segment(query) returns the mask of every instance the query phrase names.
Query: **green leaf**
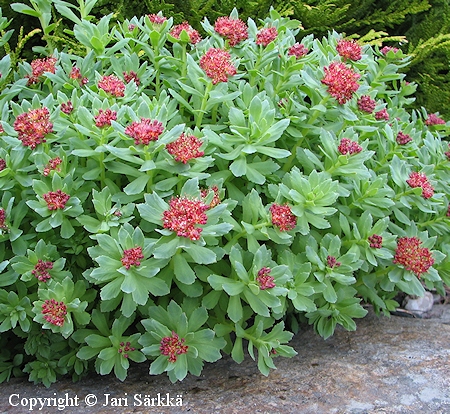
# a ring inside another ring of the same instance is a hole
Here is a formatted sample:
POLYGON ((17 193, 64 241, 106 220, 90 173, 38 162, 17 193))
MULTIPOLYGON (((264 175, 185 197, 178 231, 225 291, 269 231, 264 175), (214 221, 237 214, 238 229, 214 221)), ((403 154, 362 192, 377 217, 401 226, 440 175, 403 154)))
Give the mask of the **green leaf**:
POLYGON ((174 273, 177 279, 181 282, 188 285, 193 284, 196 279, 195 273, 190 266, 182 254, 176 254, 172 259, 174 267, 174 273))
POLYGON ((197 264, 211 264, 217 262, 217 257, 215 253, 211 249, 191 243, 189 246, 184 248, 185 250, 197 264))
POLYGON ((243 311, 240 297, 238 296, 231 296, 229 299, 228 307, 227 309, 227 313, 230 318, 233 322, 238 323, 243 317, 243 311))
POLYGON ((14 3, 10 4, 10 6, 14 11, 36 17, 41 17, 42 13, 35 10, 24 4, 20 3, 14 3))
POLYGON ((240 177, 246 174, 247 170, 247 166, 246 159, 245 157, 240 157, 234 161, 233 162, 229 167, 230 171, 232 172, 234 176, 239 177, 240 177))
POLYGON ((150 178, 146 175, 141 175, 141 176, 137 178, 128 184, 123 190, 127 195, 133 195, 142 193, 146 186, 150 178))

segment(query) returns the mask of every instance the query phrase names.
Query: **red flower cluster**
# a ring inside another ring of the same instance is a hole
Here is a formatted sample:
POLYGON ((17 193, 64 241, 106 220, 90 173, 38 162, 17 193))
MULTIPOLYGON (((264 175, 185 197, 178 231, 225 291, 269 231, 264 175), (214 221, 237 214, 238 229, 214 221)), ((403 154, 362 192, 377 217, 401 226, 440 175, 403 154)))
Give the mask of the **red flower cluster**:
POLYGON ((329 66, 324 68, 325 75, 321 82, 328 86, 328 92, 342 105, 352 98, 353 93, 357 91, 360 85, 356 82, 361 76, 341 62, 332 62, 329 66))
POLYGON ((7 224, 5 223, 6 217, 6 213, 4 209, 2 208, 0 208, 0 230, 7 230, 8 228, 7 224))
POLYGON ((53 125, 50 121, 50 116, 48 108, 39 108, 37 109, 30 109, 28 112, 18 115, 13 125, 14 130, 18 132, 18 139, 22 141, 23 145, 35 149, 38 144, 45 142, 45 136, 53 131, 53 125))
POLYGON ((175 160, 179 162, 183 162, 185 164, 191 159, 200 157, 204 155, 204 152, 199 150, 202 144, 201 140, 193 135, 187 135, 182 133, 180 137, 176 140, 166 145, 166 148, 170 154, 174 156, 175 160))
POLYGON ((102 89, 113 96, 118 97, 124 97, 125 85, 122 80, 120 80, 117 76, 113 75, 104 75, 98 83, 98 87, 102 89))
POLYGON ((435 114, 429 114, 426 120, 425 121, 425 125, 429 126, 436 125, 441 125, 447 123, 443 119, 439 117, 435 114))
POLYGON ((61 111, 66 114, 68 115, 72 112, 74 108, 72 103, 70 100, 65 103, 61 103, 61 111))
POLYGON ((223 16, 224 17, 220 17, 216 20, 214 28, 216 32, 227 39, 231 47, 235 46, 244 40, 248 39, 248 28, 246 24, 241 20, 223 16))
POLYGON ((186 197, 172 197, 169 203, 169 210, 164 211, 162 220, 164 227, 177 233, 177 236, 186 237, 192 240, 199 240, 202 232, 202 228, 194 227, 198 224, 202 225, 207 223, 207 216, 205 213, 210 207, 200 200, 193 200, 186 197))
POLYGON ((152 141, 156 141, 163 132, 164 128, 162 123, 160 121, 147 119, 142 117, 141 122, 134 122, 125 129, 125 134, 126 134, 133 138, 136 145, 142 144, 147 145, 152 141))
POLYGON ((277 28, 273 27, 267 27, 269 28, 264 28, 260 30, 257 34, 256 39, 256 44, 259 45, 263 45, 264 47, 268 46, 268 44, 275 40, 278 34, 277 28))
POLYGON ((179 338, 178 334, 172 331, 172 336, 164 337, 161 339, 160 346, 160 350, 162 355, 169 356, 168 361, 172 363, 176 362, 178 355, 185 354, 188 352, 188 346, 184 345, 185 339, 183 338, 179 338))
POLYGON ((47 57, 49 58, 36 59, 31 62, 32 74, 26 76, 28 79, 27 85, 37 84, 41 81, 40 77, 46 72, 55 73, 56 69, 55 64, 56 66, 57 59, 53 57, 47 57))
POLYGON ((109 126, 111 125, 111 121, 115 121, 117 118, 117 112, 110 109, 105 109, 107 110, 100 109, 98 114, 99 115, 95 116, 96 126, 101 128, 102 127, 109 126))
POLYGON ((125 250, 124 250, 122 259, 121 260, 123 267, 124 265, 127 270, 133 265, 134 266, 140 266, 140 260, 144 258, 143 252, 142 251, 142 247, 138 246, 137 247, 125 250))
POLYGON ((404 145, 412 141, 412 140, 411 136, 400 131, 397 135, 396 140, 399 145, 404 145))
POLYGON ((66 204, 70 197, 69 195, 65 193, 60 190, 58 190, 55 192, 51 191, 45 194, 43 194, 43 198, 46 202, 49 210, 50 210, 64 209, 66 204))
POLYGON ((190 44, 195 44, 201 41, 202 39, 198 31, 194 29, 190 26, 188 22, 184 22, 181 24, 177 25, 173 27, 169 34, 173 37, 179 39, 180 34, 184 30, 186 31, 190 39, 190 44))
POLYGON ((0 158, 0 171, 2 171, 7 167, 6 162, 5 160, 0 158))
POLYGON ((130 72, 123 72, 124 79, 126 83, 129 83, 134 80, 135 83, 137 87, 138 86, 140 85, 140 80, 136 72, 132 71, 128 71, 130 72))
POLYGON ((268 267, 263 267, 258 271, 258 275, 256 279, 258 283, 261 290, 265 290, 268 289, 273 288, 277 285, 274 282, 274 278, 270 275, 271 269, 268 267))
POLYGON ((450 143, 448 145, 449 147, 449 151, 447 151, 444 153, 448 159, 449 161, 450 159, 450 143))
POLYGON ((332 268, 341 266, 341 262, 337 262, 337 261, 336 257, 328 255, 327 258, 327 263, 328 267, 332 268))
POLYGON ((43 175, 46 176, 48 176, 52 170, 61 171, 58 167, 62 162, 61 158, 59 157, 55 157, 48 162, 43 171, 43 175))
POLYGON ((70 75, 69 74, 70 79, 80 80, 79 81, 81 85, 84 85, 88 83, 88 79, 87 78, 82 76, 80 69, 77 67, 72 67, 70 75))
POLYGON ((309 51, 303 44, 299 43, 295 43, 294 45, 289 48, 288 52, 288 56, 294 56, 298 59, 306 55, 309 51))
POLYGON ((118 347, 118 352, 120 355, 121 353, 123 357, 127 359, 129 357, 128 352, 136 351, 134 347, 131 347, 131 343, 129 342, 123 343, 125 342, 121 342, 120 345, 119 349, 118 347))
POLYGON ((150 19, 149 20, 154 24, 161 25, 168 19, 166 17, 157 15, 158 14, 150 14, 146 16, 150 19))
POLYGON ((338 151, 343 155, 350 155, 361 152, 362 148, 358 143, 347 138, 342 138, 338 147, 338 151))
POLYGON ((44 262, 43 260, 39 259, 37 264, 35 266, 31 273, 41 282, 47 282, 51 277, 51 276, 48 271, 48 270, 53 268, 53 262, 49 261, 44 262))
POLYGON ((376 234, 373 235, 368 237, 368 239, 371 248, 376 248, 378 249, 382 247, 382 243, 383 239, 382 236, 380 236, 376 234))
POLYGON ((362 59, 362 49, 360 45, 356 41, 352 40, 340 39, 337 44, 336 49, 339 55, 346 61, 347 59, 355 61, 362 59))
POLYGON ((422 196, 426 199, 431 198, 434 194, 434 189, 429 182, 428 179, 425 174, 417 172, 411 172, 408 180, 406 180, 407 184, 412 188, 422 187, 422 196))
POLYGON ((369 96, 368 95, 364 95, 359 98, 357 102, 358 108, 362 111, 369 113, 373 112, 376 106, 376 101, 369 96))
POLYGON ((219 190, 217 186, 214 186, 208 189, 202 189, 201 192, 201 196, 203 200, 207 197, 209 192, 212 190, 214 194, 213 198, 211 202, 208 206, 208 209, 211 209, 216 206, 221 202, 219 194, 219 190))
POLYGON ((383 119, 387 121, 389 120, 389 115, 386 108, 384 108, 381 110, 376 112, 375 114, 375 118, 378 120, 383 120, 383 119))
POLYGON ((49 299, 51 300, 46 300, 42 306, 42 313, 45 320, 50 323, 56 326, 63 326, 65 318, 67 314, 67 307, 63 301, 59 302, 54 299, 49 299))
POLYGON ((390 51, 394 51, 392 52, 396 53, 400 50, 398 48, 389 46, 385 46, 379 51, 384 55, 385 55, 390 51))
POLYGON ((421 247, 422 241, 416 237, 401 237, 398 241, 393 263, 403 265, 407 270, 411 271, 419 277, 424 273, 426 273, 430 267, 435 263, 431 253, 428 248, 421 247))
POLYGON ((235 67, 231 61, 231 56, 228 52, 221 49, 215 48, 210 48, 200 59, 199 65, 205 72, 208 77, 212 79, 212 83, 216 84, 220 82, 227 82, 229 76, 234 76, 237 72, 235 67))
POLYGON ((272 218, 272 224, 278 227, 280 231, 289 231, 295 228, 297 220, 296 216, 292 213, 291 209, 287 204, 281 205, 275 203, 269 208, 272 218))

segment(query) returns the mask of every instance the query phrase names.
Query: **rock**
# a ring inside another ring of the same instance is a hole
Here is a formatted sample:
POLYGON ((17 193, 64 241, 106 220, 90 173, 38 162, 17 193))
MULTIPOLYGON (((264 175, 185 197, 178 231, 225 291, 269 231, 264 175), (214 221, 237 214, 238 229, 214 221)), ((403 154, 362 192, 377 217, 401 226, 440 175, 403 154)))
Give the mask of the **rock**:
POLYGON ((433 307, 434 302, 434 298, 431 292, 426 291, 423 297, 416 297, 406 296, 404 303, 404 308, 412 312, 423 313, 430 312, 433 307))

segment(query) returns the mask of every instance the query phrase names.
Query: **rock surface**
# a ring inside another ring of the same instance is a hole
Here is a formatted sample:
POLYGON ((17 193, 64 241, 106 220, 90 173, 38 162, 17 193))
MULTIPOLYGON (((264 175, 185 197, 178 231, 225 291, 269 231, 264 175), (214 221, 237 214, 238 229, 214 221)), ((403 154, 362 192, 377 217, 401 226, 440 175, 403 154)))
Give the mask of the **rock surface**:
POLYGON ((165 375, 153 377, 148 375, 148 364, 140 364, 131 368, 127 380, 122 383, 113 376, 104 377, 93 375, 76 384, 68 380, 61 380, 48 389, 40 385, 36 385, 17 379, 0 386, 0 413, 26 413, 39 411, 39 402, 31 412, 29 404, 39 397, 60 398, 63 405, 69 404, 64 410, 45 406, 40 412, 89 413, 230 413, 281 413, 337 413, 363 414, 380 413, 450 413, 450 305, 435 306, 435 319, 425 319, 397 317, 378 317, 371 313, 359 322, 356 333, 338 329, 332 337, 325 341, 307 328, 296 335, 291 343, 299 354, 292 359, 276 358, 277 369, 266 378, 258 372, 256 364, 248 357, 240 366, 227 357, 214 364, 207 364, 200 377, 189 376, 181 383, 171 384, 165 375), (173 403, 182 402, 182 406, 176 407, 155 406, 151 407, 135 406, 147 396, 154 398, 153 403, 158 405, 158 392, 160 403, 166 403, 168 393, 173 403), (85 399, 89 394, 87 402, 98 402, 92 407, 87 407, 85 399))

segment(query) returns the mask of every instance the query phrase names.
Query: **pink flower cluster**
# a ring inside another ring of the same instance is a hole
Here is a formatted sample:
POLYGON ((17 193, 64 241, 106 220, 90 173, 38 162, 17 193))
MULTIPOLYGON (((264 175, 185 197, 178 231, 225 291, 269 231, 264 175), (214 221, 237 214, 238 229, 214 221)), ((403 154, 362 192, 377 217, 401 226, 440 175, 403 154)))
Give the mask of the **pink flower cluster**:
POLYGON ((220 82, 227 82, 229 76, 234 76, 237 72, 235 67, 231 61, 231 55, 226 51, 221 49, 215 48, 210 48, 200 59, 199 63, 200 67, 204 70, 207 76, 212 79, 212 83, 216 84, 220 82))
POLYGON ((162 123, 159 121, 146 118, 142 118, 140 122, 134 122, 125 129, 125 134, 126 134, 133 138, 136 145, 142 144, 147 145, 152 141, 156 141, 163 132, 164 128, 162 123))
POLYGON ((369 235, 368 239, 371 248, 375 248, 378 249, 382 247, 382 243, 383 239, 382 236, 375 234, 370 236, 369 235))
POLYGON ((188 352, 188 346, 184 345, 185 339, 183 338, 179 338, 178 334, 172 331, 172 335, 167 337, 162 337, 160 344, 160 350, 162 355, 169 356, 168 361, 174 364, 177 360, 178 355, 185 354, 188 352))
POLYGON ((6 213, 4 209, 2 208, 0 208, 0 230, 7 230, 8 228, 7 224, 5 223, 6 217, 6 213))
POLYGON ((384 55, 386 55, 388 52, 393 51, 395 53, 396 53, 400 50, 398 48, 389 46, 385 46, 379 51, 384 55))
POLYGON ((240 43, 248 38, 248 28, 246 24, 241 20, 223 16, 218 18, 215 23, 214 28, 216 32, 228 40, 229 46, 233 47, 240 43))
POLYGON ((288 52, 288 56, 294 56, 298 59, 306 55, 309 51, 303 44, 299 43, 295 43, 294 45, 289 48, 288 52))
POLYGON ((70 100, 65 103, 61 103, 61 111, 66 114, 68 115, 72 112, 74 108, 72 103, 70 100))
POLYGON ((121 353, 124 358, 128 359, 129 355, 128 354, 128 352, 136 351, 134 347, 131 347, 131 343, 129 342, 121 342, 119 348, 118 347, 118 352, 120 355, 121 353))
POLYGON ((332 62, 329 66, 324 68, 325 75, 321 82, 328 86, 328 92, 342 105, 352 98, 354 92, 356 92, 360 86, 357 82, 361 76, 341 62, 332 62))
POLYGON ((49 210, 51 210, 64 209, 66 204, 70 197, 69 195, 65 193, 60 190, 55 191, 57 192, 51 191, 47 193, 42 196, 45 201, 47 204, 49 210))
POLYGON ((265 47, 269 45, 271 42, 275 40, 278 35, 278 30, 274 27, 267 27, 269 28, 264 28, 259 31, 256 36, 256 43, 257 45, 261 45, 265 47))
POLYGON ((138 86, 140 85, 140 80, 136 72, 132 71, 128 71, 130 72, 123 72, 124 81, 127 83, 129 83, 132 81, 134 81, 137 87, 138 86))
POLYGON ((261 290, 265 290, 268 289, 273 288, 277 285, 274 282, 274 278, 270 275, 271 269, 268 267, 262 267, 258 272, 256 280, 258 283, 261 290))
POLYGON ((6 162, 4 159, 0 158, 0 171, 2 171, 7 167, 6 162))
POLYGON ((401 237, 398 241, 393 263, 403 265, 408 270, 420 277, 422 274, 427 272, 430 267, 434 264, 434 260, 429 249, 421 247, 422 241, 416 237, 401 237))
POLYGON ((338 147, 338 151, 343 155, 350 155, 361 152, 362 148, 358 143, 347 138, 342 138, 338 147))
POLYGON ((43 171, 43 175, 47 177, 50 173, 50 171, 56 171, 60 172, 62 170, 58 167, 62 162, 62 161, 60 157, 56 157, 54 158, 49 160, 43 171))
POLYGON ((427 177, 425 174, 417 172, 411 172, 408 180, 406 180, 407 184, 412 188, 422 187, 422 196, 426 199, 431 198, 434 194, 434 189, 429 182, 427 177))
POLYGON ((429 126, 436 125, 442 125, 446 123, 443 119, 439 117, 435 114, 429 114, 426 120, 425 121, 425 125, 429 126))
POLYGON ((51 277, 51 276, 48 271, 49 270, 53 268, 53 263, 50 261, 46 261, 44 262, 43 260, 39 259, 37 264, 35 266, 31 273, 41 282, 47 282, 51 277))
POLYGON ((329 268, 333 268, 341 266, 341 262, 337 262, 337 261, 336 257, 328 255, 327 258, 327 265, 329 268))
POLYGON ((271 214, 272 220, 272 224, 278 227, 280 231, 289 231, 295 228, 297 221, 297 217, 292 213, 291 209, 287 204, 281 205, 274 203, 269 209, 271 214))
POLYGON ((72 67, 69 77, 72 79, 79 80, 80 84, 83 85, 87 84, 88 83, 88 79, 87 78, 82 76, 80 69, 77 67, 72 67))
POLYGON ((108 93, 116 97, 124 97, 125 86, 124 82, 114 75, 104 75, 98 83, 98 87, 108 93))
POLYGON ((171 155, 173 155, 176 161, 181 162, 185 164, 191 159, 192 159, 204 156, 204 152, 199 150, 202 144, 202 141, 194 135, 187 135, 182 133, 180 137, 176 140, 166 145, 166 148, 171 155))
POLYGON ((450 160, 450 142, 448 145, 449 151, 447 151, 444 153, 448 160, 450 160))
POLYGON ((23 145, 35 149, 37 145, 45 142, 45 136, 48 134, 53 132, 53 125, 50 121, 50 116, 48 108, 38 108, 36 109, 30 109, 28 112, 18 115, 13 125, 15 131, 18 132, 18 139, 22 141, 23 145))
POLYGON ((210 188, 201 190, 201 197, 203 200, 207 197, 209 192, 212 190, 214 194, 213 198, 209 205, 208 204, 208 209, 211 209, 218 205, 221 201, 220 199, 219 190, 217 186, 213 186, 210 188))
POLYGON ((56 326, 63 326, 65 319, 66 314, 67 316, 67 307, 63 301, 59 302, 54 299, 46 300, 45 301, 42 306, 42 313, 45 320, 50 323, 56 326))
POLYGON ((180 35, 183 30, 185 30, 188 35, 190 39, 190 44, 195 44, 201 41, 202 40, 201 36, 198 31, 194 29, 190 26, 188 22, 184 22, 180 24, 173 27, 169 34, 173 37, 179 39, 180 35))
POLYGON ((358 108, 362 111, 369 113, 372 113, 375 109, 376 105, 376 101, 369 96, 368 95, 364 95, 359 98, 357 102, 358 108))
POLYGON ((101 128, 107 126, 111 126, 111 121, 115 121, 117 118, 117 112, 110 109, 105 109, 107 110, 100 109, 98 114, 95 118, 95 122, 96 126, 101 128))
POLYGON ((401 131, 399 131, 397 135, 396 140, 399 145, 404 145, 412 141, 412 139, 410 135, 406 134, 401 131))
POLYGON ((132 266, 140 266, 141 262, 140 262, 144 257, 142 249, 142 247, 138 246, 133 248, 125 250, 124 250, 122 259, 121 260, 122 264, 127 270, 132 266))
POLYGON ((37 84, 42 80, 40 79, 45 72, 55 73, 56 69, 56 65, 57 59, 54 57, 47 57, 49 58, 36 59, 31 62, 32 74, 26 76, 28 79, 27 85, 37 84))
POLYGON ((158 25, 162 25, 167 19, 166 17, 157 15, 158 14, 149 14, 147 16, 152 23, 158 25))
POLYGON ((346 61, 347 59, 355 61, 362 59, 362 49, 360 45, 356 41, 352 40, 340 39, 337 44, 336 49, 339 55, 346 61))
POLYGON ((375 114, 375 118, 378 120, 383 120, 388 121, 389 119, 389 115, 386 108, 384 108, 381 110, 376 112, 375 114))
POLYGON ((190 199, 186 197, 172 197, 169 203, 169 210, 164 211, 162 220, 164 228, 166 228, 177 233, 177 236, 186 237, 192 240, 199 240, 201 235, 202 228, 194 227, 199 224, 202 225, 207 223, 207 216, 205 213, 210 207, 200 200, 190 199))

